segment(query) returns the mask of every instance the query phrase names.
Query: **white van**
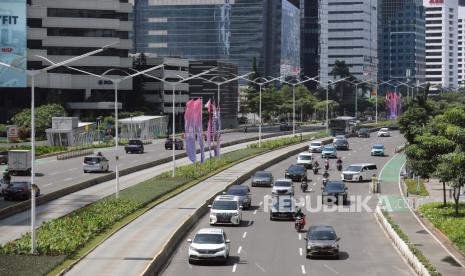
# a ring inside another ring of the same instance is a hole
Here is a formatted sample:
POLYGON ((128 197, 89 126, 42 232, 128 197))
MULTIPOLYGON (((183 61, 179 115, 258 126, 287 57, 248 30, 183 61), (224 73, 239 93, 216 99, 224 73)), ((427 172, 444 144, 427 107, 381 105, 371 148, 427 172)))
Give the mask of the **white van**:
POLYGON ((361 182, 365 180, 369 180, 371 179, 373 175, 377 175, 377 167, 375 164, 367 163, 359 163, 357 164, 352 164, 343 170, 341 177, 343 181, 356 181, 361 182))

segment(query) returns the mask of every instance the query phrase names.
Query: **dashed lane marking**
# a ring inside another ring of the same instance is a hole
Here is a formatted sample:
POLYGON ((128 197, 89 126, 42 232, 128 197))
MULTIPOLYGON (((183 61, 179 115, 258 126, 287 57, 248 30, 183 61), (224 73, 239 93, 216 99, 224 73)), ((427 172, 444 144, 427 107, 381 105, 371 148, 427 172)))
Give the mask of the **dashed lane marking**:
POLYGON ((256 210, 252 213, 255 215, 256 215, 258 210, 256 210))
POLYGON ((242 249, 242 245, 241 247, 240 245, 237 251, 237 254, 240 254, 242 249))
POLYGON ((244 232, 243 236, 242 237, 244 240, 246 238, 247 232, 244 232))
POLYGON ((235 264, 234 265, 232 269, 233 274, 235 272, 236 272, 237 267, 237 263, 235 264))
POLYGON ((302 236, 299 232, 299 234, 298 236, 300 241, 302 238, 302 236))
POLYGON ((303 254, 303 249, 301 248, 299 248, 299 255, 302 256, 303 254))
POLYGON ((262 206, 263 202, 262 200, 259 204, 259 206, 262 206))
POLYGON ((62 181, 68 181, 73 180, 73 178, 66 178, 62 181))
POLYGON ((339 274, 339 272, 332 268, 326 264, 323 266, 332 272, 337 275, 339 274))
POLYGON ((256 266, 264 273, 265 273, 265 269, 257 263, 255 263, 256 266))
POLYGON ((301 265, 301 268, 302 274, 306 274, 305 266, 303 265, 301 265))

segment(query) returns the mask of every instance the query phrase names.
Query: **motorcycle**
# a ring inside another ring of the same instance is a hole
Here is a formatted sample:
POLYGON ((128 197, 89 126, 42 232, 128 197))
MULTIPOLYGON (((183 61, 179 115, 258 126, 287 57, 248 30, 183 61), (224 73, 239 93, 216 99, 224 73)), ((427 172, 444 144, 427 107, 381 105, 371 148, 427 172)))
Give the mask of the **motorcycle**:
POLYGON ((313 171, 314 175, 317 175, 318 173, 319 168, 317 167, 313 167, 313 171))
POLYGON ((302 231, 305 224, 305 218, 301 216, 297 216, 295 219, 295 230, 300 233, 302 231))
POLYGON ((340 171, 342 170, 342 164, 340 163, 338 164, 337 165, 337 170, 340 171))
POLYGON ((323 186, 327 186, 326 185, 328 181, 328 178, 323 178, 323 186))
POLYGON ((325 164, 325 170, 328 171, 329 169, 329 164, 325 164))
POLYGON ((308 188, 308 184, 307 181, 302 181, 301 185, 301 189, 303 193, 306 193, 308 188))

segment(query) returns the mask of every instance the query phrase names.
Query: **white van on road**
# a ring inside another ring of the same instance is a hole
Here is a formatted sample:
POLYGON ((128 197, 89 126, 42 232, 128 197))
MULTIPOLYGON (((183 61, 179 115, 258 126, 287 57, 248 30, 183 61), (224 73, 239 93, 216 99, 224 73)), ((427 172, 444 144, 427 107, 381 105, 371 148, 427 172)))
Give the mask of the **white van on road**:
POLYGON ((344 169, 341 175, 341 179, 344 181, 356 181, 361 182, 365 180, 369 180, 371 179, 373 175, 377 175, 377 167, 375 164, 369 163, 361 163, 357 164, 352 164, 344 169))

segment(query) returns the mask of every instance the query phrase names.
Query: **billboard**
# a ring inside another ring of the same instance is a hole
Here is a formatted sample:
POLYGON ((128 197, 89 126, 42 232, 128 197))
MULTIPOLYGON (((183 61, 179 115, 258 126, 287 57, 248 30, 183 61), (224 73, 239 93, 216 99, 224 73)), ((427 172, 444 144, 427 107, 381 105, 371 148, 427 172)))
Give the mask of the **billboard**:
POLYGON ((27 24, 26 25, 27 18, 26 13, 27 11, 26 0, 0 0, 0 62, 4 63, 23 70, 17 70, 9 68, 0 64, 0 87, 27 87, 27 80, 25 71, 27 68, 27 24))

